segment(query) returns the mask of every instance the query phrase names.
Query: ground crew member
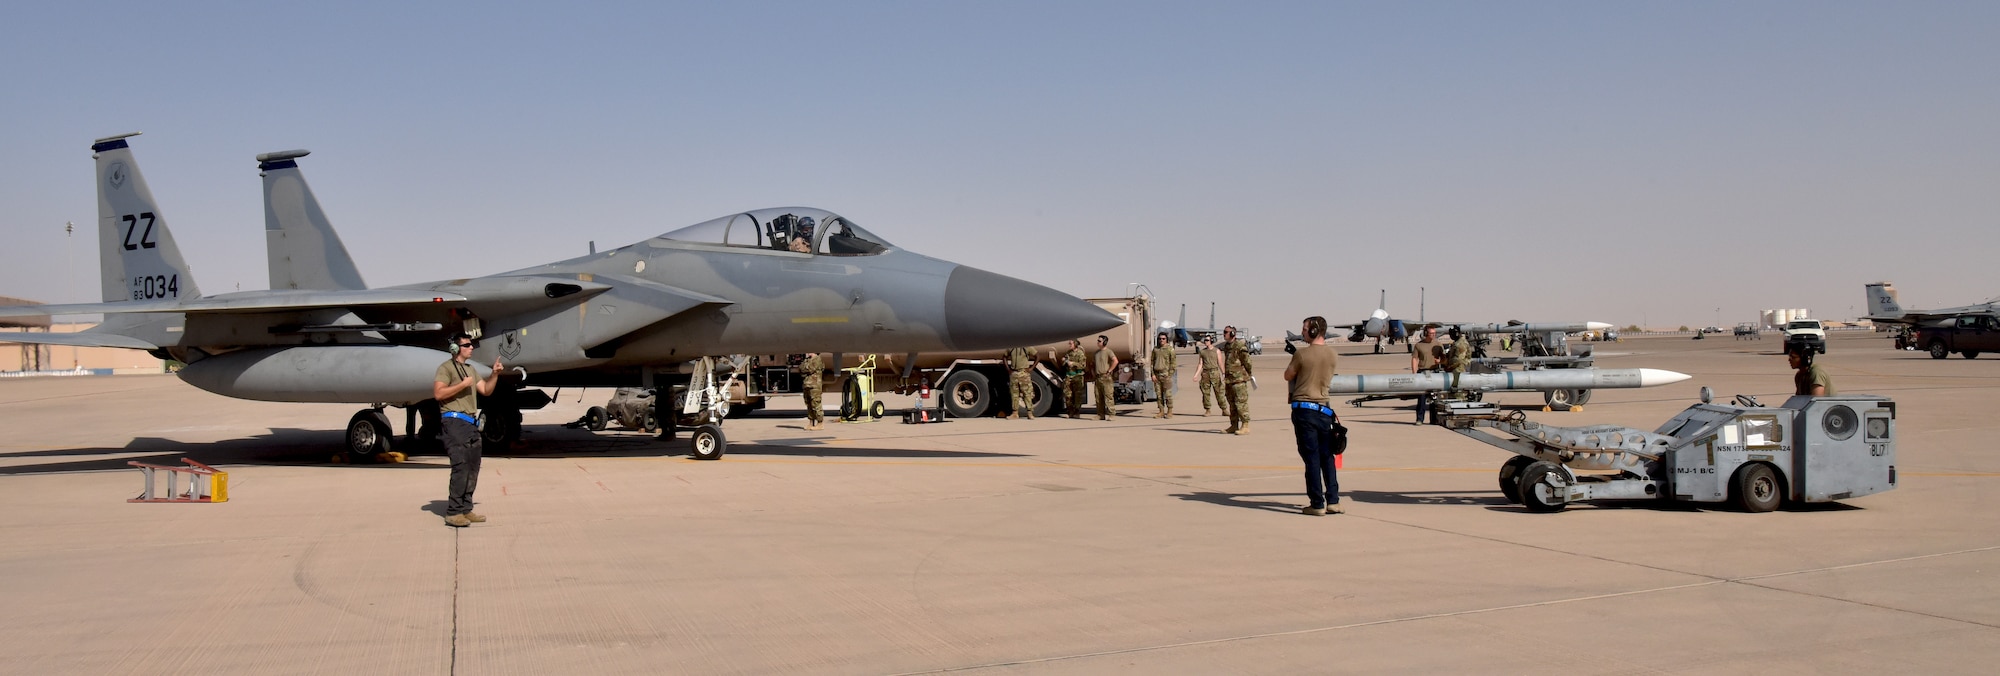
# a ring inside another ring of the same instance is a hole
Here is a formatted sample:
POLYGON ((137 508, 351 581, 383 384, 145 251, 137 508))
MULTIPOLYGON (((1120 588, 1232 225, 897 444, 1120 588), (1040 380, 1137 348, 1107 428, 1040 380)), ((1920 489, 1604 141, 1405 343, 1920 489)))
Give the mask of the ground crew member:
MULTIPOLYGON (((1428 325, 1424 327, 1421 341, 1413 345, 1411 355, 1411 373, 1426 373, 1439 371, 1442 356, 1448 348, 1437 341, 1437 333, 1435 325, 1428 325)), ((1432 391, 1426 391, 1419 394, 1414 424, 1424 424, 1431 411, 1432 391)))
POLYGON ((454 357, 437 367, 433 388, 434 399, 440 403, 442 420, 442 436, 450 462, 450 474, 444 522, 452 527, 466 527, 472 523, 485 522, 487 518, 472 511, 482 455, 480 430, 477 425, 477 396, 491 396, 503 365, 497 357, 491 371, 483 380, 477 377, 476 368, 468 363, 475 341, 469 334, 461 332, 453 336, 454 357))
POLYGON ((1809 343, 1798 341, 1787 341, 1786 353, 1791 368, 1795 369, 1795 395, 1810 396, 1828 396, 1836 394, 1831 378, 1823 368, 1814 363, 1813 355, 1816 349, 1809 343))
POLYGON ((1097 410, 1099 420, 1108 420, 1113 413, 1112 405, 1115 398, 1114 383, 1114 374, 1119 361, 1115 354, 1108 346, 1109 338, 1103 334, 1097 338, 1098 348, 1094 356, 1097 391, 1097 410))
POLYGON ((1064 397, 1067 415, 1072 419, 1080 419, 1080 411, 1086 397, 1085 375, 1089 359, 1080 346, 1080 340, 1072 339, 1070 343, 1070 349, 1064 356, 1065 373, 1064 386, 1064 397))
POLYGON ((1240 435, 1246 435, 1250 418, 1247 406, 1253 376, 1246 342, 1237 337, 1235 326, 1229 326, 1224 328, 1224 343, 1221 349, 1224 363, 1224 377, 1227 395, 1228 411, 1231 422, 1225 433, 1240 435))
POLYGON ((1207 416, 1214 405, 1221 405, 1225 416, 1230 415, 1222 384, 1221 356, 1214 347, 1211 338, 1205 335, 1198 342, 1196 352, 1200 367, 1194 377, 1197 389, 1201 392, 1204 409, 1203 416, 1207 416))
POLYGON ((1161 418, 1171 418, 1173 405, 1172 392, 1177 372, 1177 356, 1168 340, 1168 335, 1163 332, 1157 334, 1156 345, 1151 356, 1151 365, 1153 372, 1153 378, 1158 398, 1158 411, 1154 417, 1161 418))
POLYGON ((1329 405, 1329 384, 1335 372, 1336 356, 1332 348, 1325 345, 1326 322, 1323 317, 1313 316, 1303 320, 1301 332, 1309 344, 1295 351, 1283 375, 1289 384, 1289 400, 1298 453, 1305 465, 1306 490, 1309 503, 1301 512, 1308 515, 1337 514, 1344 512, 1339 503, 1338 484, 1333 451, 1333 425, 1337 419, 1329 405))
POLYGON ((1468 370, 1472 356, 1472 348, 1463 335, 1461 330, 1457 325, 1449 328, 1449 335, 1452 340, 1448 350, 1440 363, 1440 367, 1446 372, 1452 374, 1450 381, 1451 389, 1455 397, 1461 376, 1468 370))
POLYGON ((820 430, 823 426, 823 408, 822 393, 825 364, 817 352, 807 354, 798 367, 802 379, 801 388, 805 401, 808 423, 805 430, 820 430))
POLYGON ((1005 417, 1017 419, 1032 419, 1034 394, 1031 378, 1031 372, 1034 361, 1032 348, 1018 347, 1008 351, 1006 362, 1009 376, 1013 410, 1005 417))

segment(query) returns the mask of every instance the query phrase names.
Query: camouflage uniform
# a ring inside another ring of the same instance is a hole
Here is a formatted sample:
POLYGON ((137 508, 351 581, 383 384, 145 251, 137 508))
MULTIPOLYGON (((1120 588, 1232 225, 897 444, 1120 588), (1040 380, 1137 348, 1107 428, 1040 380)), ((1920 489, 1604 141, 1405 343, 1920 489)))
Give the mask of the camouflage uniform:
POLYGON ((1112 406, 1114 402, 1114 372, 1116 356, 1109 347, 1105 346, 1097 350, 1094 356, 1097 390, 1097 412, 1100 420, 1108 420, 1112 412, 1112 406))
POLYGON ((1250 382, 1252 371, 1246 342, 1239 337, 1225 343, 1223 350, 1225 370, 1225 379, 1231 423, 1226 432, 1238 434, 1246 433, 1250 419, 1246 404, 1250 394, 1250 382))
POLYGON ((1033 362, 1032 349, 1024 347, 1008 350, 1007 365, 1009 373, 1013 412, 1007 417, 1033 419, 1034 390, 1031 379, 1031 371, 1033 362))
POLYGON ((809 353, 799 365, 799 371, 802 379, 801 386, 807 411, 808 429, 819 429, 823 422, 823 408, 822 395, 824 363, 818 353, 809 353))
POLYGON ((1445 371, 1452 374, 1451 381, 1454 398, 1456 395, 1460 376, 1466 372, 1472 358, 1472 348, 1466 339, 1462 336, 1453 341, 1445 360, 1441 365, 1445 371))
POLYGON ((1171 418, 1173 405, 1172 396, 1177 370, 1177 357, 1173 350, 1172 346, 1169 344, 1164 346, 1156 346, 1151 355, 1153 376, 1158 398, 1158 411, 1156 417, 1171 418))
POLYGON ((1077 346, 1066 353, 1064 362, 1066 366, 1064 385, 1064 397, 1068 418, 1080 418, 1080 411, 1086 397, 1085 374, 1089 358, 1081 348, 1077 346))
POLYGON ((1200 363, 1198 379, 1198 388, 1201 393, 1205 416, 1213 406, 1220 406, 1225 417, 1230 416, 1230 410, 1223 386, 1221 365, 1218 353, 1211 347, 1204 347, 1197 351, 1200 363))

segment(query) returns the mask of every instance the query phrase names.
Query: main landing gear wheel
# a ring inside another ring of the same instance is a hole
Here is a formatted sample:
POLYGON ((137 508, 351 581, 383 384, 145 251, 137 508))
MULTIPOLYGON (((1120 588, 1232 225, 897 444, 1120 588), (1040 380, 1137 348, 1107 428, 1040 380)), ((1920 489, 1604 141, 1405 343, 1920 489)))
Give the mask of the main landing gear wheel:
POLYGON ((482 411, 481 439, 483 444, 483 453, 497 455, 510 451, 511 446, 520 439, 522 415, 518 410, 502 407, 492 407, 482 411))
POLYGON ((716 460, 722 457, 726 451, 726 439, 720 427, 714 424, 703 424, 695 429, 691 437, 691 456, 698 460, 716 460))
POLYGON ((1770 466, 1760 463, 1745 466, 1738 470, 1733 481, 1732 498, 1740 508, 1747 512, 1756 513, 1769 512, 1778 508, 1782 501, 1783 493, 1775 472, 1770 466))
POLYGON ((1523 469, 1534 462, 1533 458, 1517 455, 1510 459, 1500 468, 1498 476, 1498 485, 1503 495, 1510 504, 1522 504, 1520 478, 1523 469))
POLYGON ((1568 475, 1559 465, 1546 461, 1533 461, 1522 469, 1518 489, 1522 504, 1529 512, 1548 513, 1562 510, 1568 504, 1562 498, 1569 483, 1568 475))
POLYGON ((347 462, 355 464, 374 462, 379 454, 385 454, 391 451, 390 441, 392 434, 386 415, 379 409, 364 409, 353 416, 347 426, 345 438, 345 451, 347 462))

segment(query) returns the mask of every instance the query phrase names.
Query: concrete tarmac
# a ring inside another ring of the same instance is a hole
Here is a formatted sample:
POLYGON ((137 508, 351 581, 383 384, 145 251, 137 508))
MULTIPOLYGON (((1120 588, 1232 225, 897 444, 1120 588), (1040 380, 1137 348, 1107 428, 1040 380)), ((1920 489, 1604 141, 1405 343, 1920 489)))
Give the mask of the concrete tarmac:
MULTIPOLYGON (((206 394, 167 376, 0 380, 0 673, 701 673, 1156 673, 1991 673, 2000 643, 2000 455, 1989 452, 2000 431, 2000 358, 1939 360, 1892 349, 1883 334, 1835 333, 1823 361, 1842 392, 1887 394, 1898 401, 1900 488, 1884 494, 1757 515, 1690 505, 1592 503, 1541 515, 1505 503, 1494 482, 1505 453, 1437 428, 1412 426, 1407 404, 1336 407, 1354 432, 1341 479, 1346 515, 1307 516, 1284 399, 1282 351, 1259 357, 1250 436, 1223 436, 1221 416, 1201 417, 1185 354, 1178 416, 1156 420, 1152 404, 1124 407, 1116 419, 963 420, 941 425, 840 424, 805 432, 794 397, 726 426, 731 452, 719 462, 690 461, 681 441, 559 427, 611 392, 563 390, 552 408, 527 413, 526 447, 485 461, 477 508, 492 521, 458 530, 440 523, 448 463, 434 454, 387 466, 328 463, 356 406, 243 402, 206 394), (126 504, 142 485, 130 459, 172 464, 186 456, 228 471, 230 501, 220 504, 126 504)), ((1780 342, 1677 336, 1597 344, 1600 366, 1668 368, 1695 376, 1671 387, 1598 391, 1583 412, 1541 413, 1537 394, 1497 395, 1550 425, 1617 424, 1652 429, 1694 401, 1701 385, 1781 403, 1792 387, 1780 342)), ((1389 373, 1406 367, 1408 357, 1341 342, 1341 373, 1389 373)))

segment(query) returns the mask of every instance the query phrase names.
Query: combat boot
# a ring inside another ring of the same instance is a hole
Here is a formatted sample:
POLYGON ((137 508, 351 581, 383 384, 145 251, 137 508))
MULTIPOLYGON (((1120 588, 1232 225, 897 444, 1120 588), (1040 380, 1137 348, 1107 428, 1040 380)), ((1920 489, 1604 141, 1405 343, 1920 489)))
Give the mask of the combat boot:
POLYGON ((444 518, 444 522, 449 526, 460 528, 471 526, 471 522, 466 516, 454 514, 455 515, 449 515, 444 518))
POLYGON ((468 522, 475 523, 483 523, 489 520, 485 516, 472 512, 468 512, 463 515, 468 522))

